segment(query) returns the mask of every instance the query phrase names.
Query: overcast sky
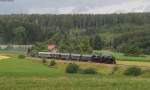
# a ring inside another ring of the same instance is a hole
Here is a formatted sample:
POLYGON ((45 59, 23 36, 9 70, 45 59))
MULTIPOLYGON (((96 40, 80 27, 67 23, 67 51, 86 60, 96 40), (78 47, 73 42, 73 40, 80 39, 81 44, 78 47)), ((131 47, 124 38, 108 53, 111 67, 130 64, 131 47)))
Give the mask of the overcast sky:
POLYGON ((150 0, 0 0, 0 14, 11 14, 18 13, 35 14, 45 14, 49 13, 54 14, 67 14, 80 13, 87 14, 85 13, 96 14, 102 14, 119 13, 137 12, 149 12, 150 10, 150 0))

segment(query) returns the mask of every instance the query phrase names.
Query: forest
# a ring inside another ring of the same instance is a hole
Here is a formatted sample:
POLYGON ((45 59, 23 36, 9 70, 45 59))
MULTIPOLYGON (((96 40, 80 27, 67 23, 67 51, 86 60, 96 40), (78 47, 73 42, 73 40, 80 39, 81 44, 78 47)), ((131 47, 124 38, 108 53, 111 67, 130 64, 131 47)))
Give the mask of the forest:
POLYGON ((46 14, 42 15, 34 14, 30 15, 24 14, 20 14, 14 15, 16 14, 8 15, 0 15, 0 44, 8 44, 29 45, 34 45, 33 49, 40 50, 46 50, 47 46, 47 44, 56 44, 61 52, 78 53, 92 53, 93 50, 97 50, 106 49, 125 53, 131 55, 135 55, 150 54, 150 13, 130 13, 129 14, 125 14, 93 15, 89 14, 83 15, 85 14, 67 15, 62 15, 46 14))

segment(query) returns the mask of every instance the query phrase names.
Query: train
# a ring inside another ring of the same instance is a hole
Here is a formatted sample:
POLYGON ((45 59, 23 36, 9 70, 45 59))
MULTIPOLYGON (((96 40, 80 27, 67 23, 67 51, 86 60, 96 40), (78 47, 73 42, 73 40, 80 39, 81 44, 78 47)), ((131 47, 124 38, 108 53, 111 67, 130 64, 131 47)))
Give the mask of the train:
POLYGON ((115 57, 114 57, 110 55, 106 56, 107 55, 88 55, 76 54, 62 53, 58 53, 44 52, 39 52, 35 54, 32 54, 33 57, 45 58, 52 59, 56 59, 70 61, 74 61, 89 62, 99 63, 112 64, 116 64, 116 62, 115 57))

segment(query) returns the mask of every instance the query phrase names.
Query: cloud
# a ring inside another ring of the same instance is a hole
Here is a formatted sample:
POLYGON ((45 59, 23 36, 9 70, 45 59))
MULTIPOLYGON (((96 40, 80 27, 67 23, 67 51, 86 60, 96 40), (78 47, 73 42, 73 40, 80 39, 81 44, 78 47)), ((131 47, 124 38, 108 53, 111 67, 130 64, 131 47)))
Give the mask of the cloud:
POLYGON ((150 1, 148 0, 15 0, 15 2, 10 2, 6 3, 0 2, 0 14, 7 14, 16 13, 20 13, 35 14, 33 13, 42 14, 52 13, 55 14, 66 14, 81 13, 88 14, 86 13, 95 14, 102 14, 119 13, 137 12, 146 12, 150 11, 150 1))
POLYGON ((86 12, 84 13, 96 13, 94 14, 103 13, 107 14, 114 13, 122 13, 137 12, 145 12, 145 9, 150 5, 150 1, 142 0, 136 0, 127 2, 117 5, 113 5, 101 7, 97 7, 93 9, 90 9, 86 12))
POLYGON ((75 7, 71 7, 70 5, 70 7, 56 8, 35 8, 37 9, 33 8, 32 8, 25 12, 28 14, 35 14, 33 13, 40 14, 45 14, 49 13, 54 14, 69 14, 70 12, 70 14, 74 12, 72 11, 76 8, 75 7))

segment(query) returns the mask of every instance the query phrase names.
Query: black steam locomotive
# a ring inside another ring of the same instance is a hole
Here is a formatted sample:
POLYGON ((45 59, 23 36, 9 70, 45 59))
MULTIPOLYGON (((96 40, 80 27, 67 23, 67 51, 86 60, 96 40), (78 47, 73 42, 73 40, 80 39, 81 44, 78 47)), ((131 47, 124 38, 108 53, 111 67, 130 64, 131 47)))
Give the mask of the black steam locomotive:
POLYGON ((38 52, 36 55, 36 57, 42 58, 55 59, 67 60, 70 61, 68 60, 75 61, 90 62, 101 63, 112 64, 116 64, 115 57, 111 56, 106 56, 100 55, 102 56, 94 55, 87 55, 75 54, 61 53, 57 53, 43 52, 38 52))

